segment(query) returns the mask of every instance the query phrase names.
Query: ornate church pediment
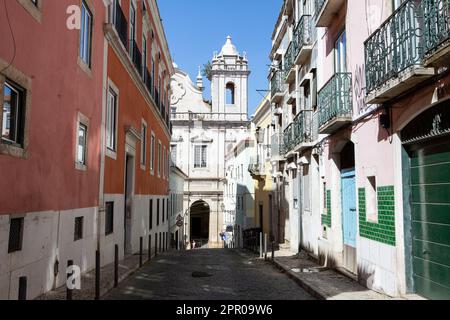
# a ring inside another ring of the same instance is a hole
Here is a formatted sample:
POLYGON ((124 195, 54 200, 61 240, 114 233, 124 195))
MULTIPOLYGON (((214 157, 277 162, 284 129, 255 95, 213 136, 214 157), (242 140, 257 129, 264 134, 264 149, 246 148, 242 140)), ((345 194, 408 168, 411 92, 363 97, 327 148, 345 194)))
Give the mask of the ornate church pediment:
POLYGON ((174 81, 174 83, 172 86, 171 104, 174 105, 178 103, 186 94, 186 90, 182 82, 174 81))
POLYGON ((203 133, 199 135, 192 138, 191 141, 193 143, 212 143, 214 140, 208 136, 203 132, 203 133))

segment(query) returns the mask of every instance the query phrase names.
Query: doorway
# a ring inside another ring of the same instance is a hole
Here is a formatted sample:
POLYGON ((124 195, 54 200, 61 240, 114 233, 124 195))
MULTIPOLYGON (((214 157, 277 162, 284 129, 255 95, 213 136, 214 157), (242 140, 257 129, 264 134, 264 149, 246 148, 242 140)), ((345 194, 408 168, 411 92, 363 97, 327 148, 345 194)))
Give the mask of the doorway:
POLYGON ((407 170, 403 170, 403 189, 405 201, 404 205, 405 213, 405 246, 407 285, 409 290, 426 298, 444 300, 450 299, 450 165, 450 101, 446 101, 425 110, 410 122, 401 132, 401 138, 403 145, 403 166, 407 170))
POLYGON ((125 198, 124 227, 124 251, 125 255, 132 254, 131 242, 132 212, 133 191, 134 163, 134 157, 128 154, 126 155, 125 174, 125 198))
POLYGON ((354 144, 349 141, 344 147, 340 154, 341 166, 341 196, 342 218, 343 248, 343 262, 344 268, 354 274, 357 274, 357 253, 356 247, 357 225, 356 185, 355 170, 355 163, 354 144))
POLYGON ((210 210, 209 206, 206 202, 202 201, 197 201, 191 206, 190 211, 190 242, 195 241, 197 247, 203 247, 207 246, 209 239, 210 210))

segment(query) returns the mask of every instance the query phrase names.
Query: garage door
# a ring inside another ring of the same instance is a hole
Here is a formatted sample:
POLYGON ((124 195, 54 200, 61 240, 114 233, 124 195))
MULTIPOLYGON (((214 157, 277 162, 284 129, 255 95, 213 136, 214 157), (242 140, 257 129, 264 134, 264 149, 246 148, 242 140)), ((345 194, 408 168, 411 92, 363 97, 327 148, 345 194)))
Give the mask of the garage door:
POLYGON ((424 297, 432 299, 450 299, 450 137, 438 140, 429 140, 426 144, 413 146, 410 153, 411 159, 411 187, 412 197, 411 201, 412 235, 413 239, 412 248, 413 279, 416 292, 424 297))

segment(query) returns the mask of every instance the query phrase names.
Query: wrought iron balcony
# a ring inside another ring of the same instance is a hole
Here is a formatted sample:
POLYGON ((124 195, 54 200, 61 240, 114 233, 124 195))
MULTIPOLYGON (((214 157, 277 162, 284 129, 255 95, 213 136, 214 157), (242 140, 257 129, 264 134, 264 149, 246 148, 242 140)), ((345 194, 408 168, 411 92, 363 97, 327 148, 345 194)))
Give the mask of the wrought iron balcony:
POLYGON ((351 122, 353 113, 352 102, 352 77, 351 73, 336 73, 325 85, 318 93, 319 121, 319 129, 320 133, 329 134, 333 133, 341 127, 351 122))
POLYGON ((312 116, 312 112, 309 110, 303 110, 296 116, 290 126, 285 129, 283 137, 284 145, 284 153, 285 155, 292 151, 300 151, 306 147, 308 147, 310 142, 312 142, 311 126, 312 116))
POLYGON ((160 101, 159 92, 155 86, 154 89, 154 101, 155 99, 157 109, 161 108, 160 107, 160 101))
POLYGON ((283 73, 280 69, 279 71, 274 72, 274 73, 271 79, 271 96, 272 102, 279 102, 283 97, 284 92, 283 73))
POLYGON ((295 146, 295 143, 293 123, 292 123, 284 130, 283 137, 283 153, 284 155, 291 151, 295 146))
POLYGON ((130 56, 133 63, 139 74, 142 76, 142 55, 139 49, 135 40, 130 40, 129 51, 130 56))
POLYGON ((294 65, 294 61, 296 56, 297 45, 295 41, 291 41, 290 45, 289 45, 284 57, 284 62, 283 67, 284 73, 285 83, 291 83, 294 79, 295 81, 295 73, 293 69, 294 65))
POLYGON ((317 27, 329 27, 334 21, 336 16, 346 3, 347 0, 315 0, 315 18, 317 27))
POLYGON ((249 165, 248 170, 252 176, 256 176, 256 177, 260 176, 265 176, 265 165, 259 156, 256 157, 252 157, 251 156, 249 165))
POLYGON ((113 20, 115 28, 124 47, 127 48, 128 38, 128 23, 119 3, 119 1, 116 1, 114 11, 113 9, 114 15, 113 20))
POLYGON ((275 133, 271 138, 271 147, 272 155, 271 159, 274 161, 280 161, 284 159, 284 153, 285 155, 284 147, 283 134, 281 133, 275 133))
MULTIPOLYGON (((426 19, 423 12, 431 12, 431 8, 440 1, 422 0, 406 0, 365 42, 366 79, 367 103, 382 103, 402 94, 419 83, 435 75, 434 69, 425 67, 423 61, 425 52, 432 52, 433 43, 441 42, 431 40, 439 38, 430 35, 439 29, 430 14, 426 19)), ((436 9, 434 15, 440 11, 436 9)))
POLYGON ((312 20, 310 15, 303 15, 297 24, 296 28, 294 32, 294 41, 296 45, 295 59, 294 63, 297 65, 303 64, 307 56, 311 53, 312 49, 312 23, 311 25, 312 20))
POLYGON ((424 21, 423 25, 424 43, 425 65, 431 65, 437 67, 446 66, 450 66, 450 0, 422 0, 422 10, 424 21))
POLYGON ((151 96, 154 98, 154 93, 153 88, 154 90, 153 81, 153 80, 149 71, 146 68, 145 72, 144 81, 147 89, 151 96))
POLYGON ((296 149, 300 149, 306 144, 311 142, 312 140, 311 124, 312 118, 312 111, 308 110, 302 110, 296 117, 293 122, 293 128, 294 144, 296 149))

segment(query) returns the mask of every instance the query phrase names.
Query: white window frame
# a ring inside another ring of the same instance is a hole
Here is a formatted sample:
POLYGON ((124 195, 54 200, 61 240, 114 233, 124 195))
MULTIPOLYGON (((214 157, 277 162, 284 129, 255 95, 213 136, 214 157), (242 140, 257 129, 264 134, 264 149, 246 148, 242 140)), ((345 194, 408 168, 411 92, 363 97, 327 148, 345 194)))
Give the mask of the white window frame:
POLYGON ((148 126, 145 120, 143 118, 141 121, 141 146, 140 165, 142 170, 146 170, 147 156, 147 146, 148 126))
POLYGON ((88 162, 89 148, 88 149, 89 141, 89 118, 79 112, 78 115, 76 126, 76 133, 75 137, 76 141, 75 146, 75 168, 78 170, 82 171, 86 171, 88 166, 88 162), (79 129, 80 125, 85 126, 86 128, 86 135, 85 139, 86 143, 84 150, 84 156, 85 160, 84 163, 79 162, 78 158, 79 136, 79 129))
POLYGON ((158 140, 158 160, 157 169, 158 177, 161 177, 161 171, 162 155, 162 145, 160 140, 158 140))
POLYGON ((152 130, 151 134, 150 143, 150 164, 149 162, 150 171, 151 175, 154 175, 155 171, 155 154, 156 140, 154 132, 152 130))
POLYGON ((162 176, 165 181, 166 175, 166 163, 165 165, 166 159, 166 147, 165 145, 163 146, 162 159, 163 163, 162 168, 162 176))
POLYGON ((208 145, 204 144, 197 144, 195 145, 194 146, 194 169, 207 169, 208 167, 208 145), (198 167, 197 164, 197 158, 196 160, 197 152, 197 148, 201 148, 200 155, 200 160, 199 158, 200 163, 198 167), (204 152, 202 151, 205 150, 204 152), (204 163, 205 165, 202 164, 204 163))
POLYGON ((79 43, 79 56, 82 62, 90 69, 92 64, 92 51, 93 29, 93 20, 94 18, 93 13, 87 2, 83 0, 81 3, 81 23, 79 43), (89 17, 89 21, 85 20, 83 25, 83 8, 87 17, 89 17))
POLYGON ((109 82, 108 86, 106 112, 105 135, 105 139, 106 155, 111 158, 115 160, 117 159, 118 132, 118 126, 119 104, 119 91, 116 85, 109 79, 108 82, 109 82), (115 123, 114 132, 112 133, 114 145, 113 148, 110 148, 109 141, 109 135, 108 130, 109 132, 109 127, 110 103, 109 105, 110 99, 110 94, 113 94, 115 97, 115 110, 114 119, 115 123))

